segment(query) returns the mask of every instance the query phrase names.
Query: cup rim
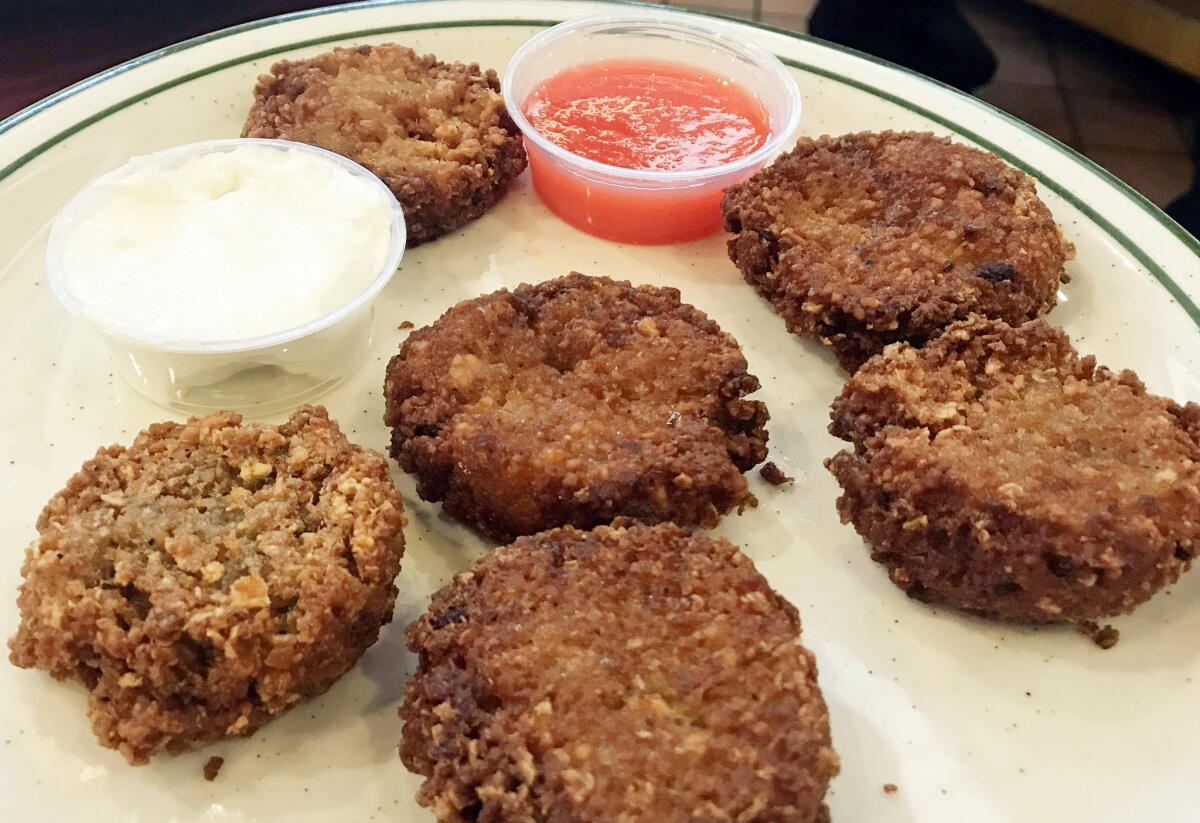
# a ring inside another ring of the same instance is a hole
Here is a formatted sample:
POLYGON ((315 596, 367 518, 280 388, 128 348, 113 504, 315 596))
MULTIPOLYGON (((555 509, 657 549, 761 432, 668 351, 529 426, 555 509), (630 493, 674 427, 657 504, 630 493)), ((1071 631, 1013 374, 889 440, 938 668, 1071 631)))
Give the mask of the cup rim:
POLYGON ((777 57, 756 44, 733 37, 716 27, 693 20, 690 15, 676 12, 649 12, 638 14, 603 14, 580 17, 557 24, 539 33, 522 44, 507 63, 501 83, 506 108, 523 135, 540 150, 579 169, 625 182, 698 184, 762 165, 796 132, 801 118, 802 98, 796 80, 777 57), (778 129, 774 129, 762 146, 750 153, 729 162, 701 169, 671 171, 626 168, 596 161, 571 152, 545 138, 529 121, 513 93, 516 72, 543 47, 566 36, 588 30, 600 30, 621 25, 638 25, 668 31, 683 32, 711 42, 742 57, 766 70, 783 89, 788 100, 788 116, 778 129))
POLYGON ((142 155, 134 155, 116 168, 93 177, 56 213, 51 225, 46 251, 47 280, 54 295, 69 313, 86 321, 111 337, 164 352, 200 354, 248 352, 292 342, 333 326, 367 304, 383 289, 395 274, 406 248, 407 230, 403 211, 393 192, 374 174, 358 163, 342 155, 310 144, 278 139, 240 137, 209 140, 178 145, 142 155), (238 339, 194 340, 163 339, 158 340, 133 334, 125 329, 116 328, 86 308, 63 281, 64 274, 61 263, 64 228, 98 182, 123 176, 141 168, 218 151, 230 151, 244 145, 260 145, 282 150, 305 152, 336 164, 356 175, 373 182, 392 211, 389 233, 389 248, 380 272, 363 289, 340 306, 310 321, 268 334, 238 339))

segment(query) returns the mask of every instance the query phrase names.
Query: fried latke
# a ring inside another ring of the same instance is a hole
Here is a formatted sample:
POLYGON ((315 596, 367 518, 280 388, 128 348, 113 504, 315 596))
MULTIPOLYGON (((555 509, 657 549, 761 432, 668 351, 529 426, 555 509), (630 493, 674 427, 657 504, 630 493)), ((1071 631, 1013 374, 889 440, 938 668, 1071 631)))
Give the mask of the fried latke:
POLYGON ((1186 571, 1200 544, 1200 405, 1182 405, 1148 393, 1132 371, 1112 372, 1077 354, 1064 333, 1035 320, 1018 327, 977 317, 955 324, 920 350, 898 343, 866 363, 849 381, 833 406, 831 432, 855 444, 826 463, 844 489, 837 506, 844 522, 853 523, 896 584, 916 598, 1020 622, 1078 621, 1128 612, 1186 571))
POLYGON ((801 645, 797 609, 772 590, 747 557, 727 541, 690 534, 673 524, 543 532, 493 551, 435 595, 427 614, 407 628, 408 647, 419 654, 419 669, 406 686, 401 756, 408 769, 427 777, 416 798, 442 821, 708 821, 770 821, 805 823, 826 819, 822 798, 838 767, 813 655, 801 645))
POLYGON ((391 452, 405 470, 416 475, 419 495, 427 501, 443 500, 446 511, 501 541, 566 524, 587 528, 624 515, 646 520, 713 526, 720 515, 753 500, 742 473, 765 459, 767 407, 743 396, 759 388, 735 340, 697 309, 680 301, 679 291, 575 274, 538 284, 500 291, 457 304, 431 326, 412 332, 387 367, 385 423, 393 429, 391 452))
POLYGON ((160 750, 180 751, 190 744, 250 732, 305 697, 323 692, 355 663, 391 618, 406 522, 383 455, 351 445, 322 408, 305 407, 280 427, 244 424, 230 412, 151 426, 130 445, 101 448, 46 506, 38 521, 39 537, 27 551, 18 603, 22 621, 10 643, 12 663, 83 683, 90 691, 87 711, 99 741, 139 764, 160 750))
POLYGON ((1074 254, 1036 193, 1033 180, 990 154, 925 133, 863 133, 800 140, 793 150, 750 179, 727 190, 722 205, 726 229, 735 235, 728 243, 729 255, 755 290, 771 302, 793 333, 815 337, 832 349, 840 364, 850 372, 890 342, 907 341, 918 346, 954 321, 976 313, 1017 324, 1044 314, 1054 306, 1064 263, 1074 254))
POLYGON ((244 137, 276 138, 312 144, 349 157, 380 177, 394 193, 404 209, 409 246, 439 237, 482 215, 500 198, 509 182, 525 168, 526 158, 521 135, 506 111, 495 70, 482 71, 477 64, 446 63, 395 44, 335 49, 307 60, 278 62, 257 81, 253 103, 242 132, 244 137))

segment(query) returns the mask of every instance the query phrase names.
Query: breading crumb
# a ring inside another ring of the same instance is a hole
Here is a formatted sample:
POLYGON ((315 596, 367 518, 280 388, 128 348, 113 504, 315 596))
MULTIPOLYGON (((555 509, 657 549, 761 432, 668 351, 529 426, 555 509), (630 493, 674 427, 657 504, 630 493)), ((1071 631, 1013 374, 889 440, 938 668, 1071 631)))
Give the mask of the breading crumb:
POLYGON ((211 782, 215 780, 224 762, 224 757, 212 756, 206 761, 203 767, 204 780, 211 782))
POLYGON ((1078 631, 1091 639, 1096 645, 1105 650, 1112 648, 1119 642, 1120 636, 1119 630, 1108 624, 1100 626, 1096 621, 1080 621, 1075 625, 1078 631))
POLYGON ((786 474, 773 462, 766 462, 759 470, 761 477, 773 486, 780 486, 785 484, 794 482, 794 478, 786 474))

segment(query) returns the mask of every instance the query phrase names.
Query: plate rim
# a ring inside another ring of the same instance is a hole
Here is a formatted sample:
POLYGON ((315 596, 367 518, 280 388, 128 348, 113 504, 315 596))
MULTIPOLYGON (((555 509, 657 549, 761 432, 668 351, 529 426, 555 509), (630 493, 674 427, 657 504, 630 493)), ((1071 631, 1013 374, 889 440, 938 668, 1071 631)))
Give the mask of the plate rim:
MULTIPOLYGON (((942 115, 904 97, 836 71, 781 55, 774 55, 787 66, 839 82, 885 100, 947 128, 1006 160, 1067 201, 1113 240, 1159 282, 1196 327, 1200 329, 1200 307, 1182 286, 1138 243, 1063 184, 957 120, 942 115)), ((758 29, 842 53, 893 70, 935 86, 1021 130, 1071 160, 1099 178, 1148 215, 1200 260, 1200 240, 1130 185, 1084 155, 1041 130, 999 108, 940 81, 884 59, 801 32, 707 10, 667 7, 668 12, 713 18, 758 29)), ((145 89, 71 123, 0 168, 0 183, 59 143, 115 113, 176 86, 231 67, 285 52, 345 39, 436 28, 461 28, 477 26, 551 26, 562 20, 496 17, 433 21, 368 28, 310 38, 247 53, 179 75, 145 89)), ((77 82, 34 103, 0 121, 0 136, 76 95, 127 72, 179 53, 241 33, 303 19, 376 8, 430 3, 436 0, 362 0, 352 3, 303 10, 257 19, 192 37, 143 54, 77 82)), ((629 0, 603 0, 607 3, 663 12, 664 6, 629 0)))
MULTIPOLYGON (((823 507, 827 508, 832 495, 805 495, 799 502, 796 497, 780 498, 774 503, 764 500, 769 505, 755 516, 760 518, 759 521, 746 521, 733 527, 737 530, 723 533, 737 545, 744 547, 749 552, 758 548, 762 554, 753 554, 756 563, 773 586, 786 596, 789 601, 801 608, 806 638, 805 643, 817 656, 822 675, 822 685, 829 697, 835 745, 839 747, 845 746, 848 762, 843 776, 831 784, 828 800, 832 807, 836 802, 857 808, 861 805, 852 796, 859 794, 872 795, 870 806, 865 802, 861 804, 862 809, 874 808, 882 819, 889 816, 874 795, 882 796, 878 787, 883 780, 893 780, 901 785, 903 792, 898 798, 903 807, 895 807, 895 817, 921 816, 920 803, 915 803, 914 798, 935 799, 938 780, 952 795, 959 795, 951 800, 941 799, 941 805, 937 807, 940 813, 932 816, 937 817, 955 818, 955 809, 962 808, 958 814, 978 813, 980 817, 1003 816, 1006 813, 1004 806, 1019 801, 1004 799, 1004 788, 1018 788, 1020 779, 1010 775, 999 780, 977 779, 973 774, 983 763, 979 759, 971 759, 971 750, 975 748, 969 736, 956 732, 953 721, 958 712, 938 712, 936 722, 931 721, 931 727, 935 734, 927 737, 916 738, 919 744, 914 748, 911 741, 905 746, 905 735, 898 733, 908 731, 908 726, 898 725, 894 733, 888 726, 891 725, 886 717, 898 698, 894 692, 899 691, 899 700, 911 695, 913 715, 904 714, 897 723, 909 717, 919 720, 922 713, 938 711, 926 701, 940 701, 939 692, 931 692, 927 697, 904 681, 904 671, 918 672, 913 662, 931 660, 933 663, 941 662, 938 655, 930 654, 927 659, 921 657, 904 661, 904 667, 887 672, 898 676, 897 686, 891 687, 887 677, 874 678, 881 671, 880 667, 868 678, 857 667, 868 672, 873 662, 875 640, 868 640, 864 632, 861 636, 858 633, 845 634, 832 628, 839 612, 830 609, 830 599, 814 604, 805 597, 808 588, 821 588, 822 577, 812 579, 804 585, 784 581, 791 570, 804 568, 803 565, 794 565, 803 561, 805 557, 811 557, 821 549, 822 528, 804 524, 804 516, 809 513, 808 501, 815 507, 824 498, 823 507), (913 781, 916 791, 909 794, 907 783, 913 780, 912 775, 920 775, 922 770, 918 765, 914 770, 913 762, 920 762, 920 757, 915 760, 908 755, 924 752, 929 755, 929 763, 943 773, 932 778, 925 776, 919 782, 913 781), (771 542, 778 534, 798 540, 806 547, 806 554, 779 551, 780 544, 771 542), (858 701, 867 701, 877 687, 879 709, 872 708, 869 712, 858 701), (768 529, 747 528, 761 521, 762 515, 767 515, 767 522, 779 521, 768 529), (884 751, 878 760, 866 760, 873 747, 884 751), (846 656, 862 650, 857 659, 846 656), (851 765, 849 755, 855 755, 851 765)), ((281 770, 288 780, 269 780, 271 773, 276 770, 267 765, 265 774, 254 758, 255 752, 261 751, 265 760, 268 747, 256 748, 265 742, 260 733, 259 741, 233 740, 228 749, 214 748, 208 751, 196 750, 194 758, 171 765, 164 771, 131 776, 117 776, 120 762, 111 760, 112 753, 95 747, 85 723, 81 725, 81 698, 74 687, 67 697, 55 697, 56 703, 47 703, 47 698, 38 696, 40 692, 47 691, 49 685, 58 690, 58 685, 38 673, 16 672, 26 681, 21 691, 31 697, 23 701, 26 712, 34 710, 33 719, 13 715, 26 737, 26 744, 11 754, 20 759, 14 763, 15 775, 28 775, 30 778, 43 776, 39 764, 44 758, 62 756, 69 758, 68 762, 79 761, 81 766, 106 765, 111 773, 85 790, 95 799, 99 814, 117 816, 128 811, 120 807, 130 802, 120 789, 135 789, 138 783, 149 783, 144 791, 147 796, 163 796, 158 815, 166 816, 169 809, 184 818, 209 814, 215 817, 246 817, 248 820, 261 815, 266 820, 271 819, 265 808, 268 804, 293 803, 310 795, 300 795, 298 786, 292 779, 296 775, 306 776, 313 767, 307 758, 295 767, 288 760, 290 756, 275 762, 282 766, 281 770), (227 792, 218 782, 215 796, 206 789, 209 784, 197 784, 200 788, 180 800, 170 798, 171 779, 176 773, 195 781, 200 763, 210 755, 225 755, 229 760, 224 778, 236 777, 234 786, 243 787, 245 800, 238 800, 235 793, 226 799, 219 796, 227 792), (39 722, 36 710, 62 705, 63 720, 53 724, 39 722), (243 759, 255 767, 248 777, 229 773, 229 766, 237 767, 243 759), (64 732, 61 739, 50 738, 50 742, 38 742, 36 745, 28 745, 35 736, 64 732), (223 815, 219 804, 227 804, 223 815), (75 714, 68 716, 67 709, 70 707, 75 714), (22 766, 19 760, 33 765, 22 766), (32 681, 26 675, 36 675, 32 681), (217 805, 217 809, 213 810, 210 805, 217 805), (229 805, 228 799, 235 801, 229 805)), ((824 536, 842 536, 834 543, 826 543, 826 554, 838 559, 836 554, 827 549, 844 547, 861 551, 853 568, 822 564, 817 568, 826 569, 825 580, 832 580, 834 574, 839 575, 838 590, 866 594, 867 612, 869 619, 861 620, 861 632, 876 631, 884 638, 892 637, 883 630, 892 631, 890 610, 894 607, 899 610, 894 615, 906 623, 909 633, 916 625, 935 627, 936 633, 931 633, 929 641, 922 641, 918 632, 916 641, 908 641, 909 646, 938 645, 936 640, 949 637, 954 643, 943 647, 947 652, 958 652, 961 648, 971 655, 964 653, 962 660, 975 660, 987 664, 989 660, 1014 677, 1027 678, 1022 669, 1032 673, 1035 679, 1034 687, 1040 698, 1042 688, 1049 688, 1038 685, 1039 658, 1032 656, 1027 661, 1024 656, 1011 657, 990 652, 991 646, 971 639, 978 632, 985 639, 992 639, 991 632, 980 632, 974 621, 965 628, 958 627, 959 618, 952 615, 937 615, 936 612, 922 619, 920 624, 912 624, 903 612, 910 605, 919 608, 919 604, 910 604, 895 591, 885 577, 873 573, 877 570, 867 561, 862 545, 846 526, 837 527, 837 532, 824 531, 824 536), (881 593, 880 597, 870 597, 875 592, 881 593), (942 620, 948 627, 942 632, 942 620), (959 639, 964 634, 969 642, 959 639), (873 625, 878 619, 880 626, 873 625)), ((116 83, 101 84, 79 95, 74 101, 67 101, 46 113, 46 117, 35 117, 29 124, 16 130, 14 134, 6 135, 7 139, 0 139, 0 145, 29 147, 30 143, 22 135, 30 134, 38 137, 48 136, 52 130, 41 125, 44 123, 55 127, 66 127, 119 98, 134 95, 143 86, 155 85, 160 80, 179 75, 194 67, 199 68, 198 63, 215 63, 234 55, 231 52, 255 51, 274 42, 282 45, 284 41, 305 39, 305 32, 283 38, 283 29, 275 29, 273 27, 262 28, 256 34, 244 35, 242 37, 248 40, 264 39, 244 49, 238 48, 241 38, 222 41, 184 54, 195 55, 201 59, 176 55, 142 71, 132 71, 116 83), (193 64, 180 70, 170 68, 187 59, 193 64), (129 86, 124 93, 112 94, 110 91, 115 86, 119 91, 123 82, 129 86), (147 81, 143 81, 141 78, 148 78, 147 81), (99 104, 94 103, 95 100, 99 100, 99 104)), ((320 760, 326 756, 320 753, 322 747, 332 752, 347 751, 342 741, 360 739, 360 728, 371 725, 372 717, 387 721, 375 725, 382 725, 381 736, 390 737, 389 744, 399 736, 394 709, 396 702, 394 700, 379 708, 382 704, 376 693, 366 687, 371 683, 377 682, 371 671, 395 672, 393 660, 408 660, 407 656, 397 657, 397 651, 388 650, 383 656, 374 658, 377 662, 373 669, 369 659, 360 662, 351 676, 361 678, 365 670, 369 679, 354 681, 354 689, 350 693, 354 700, 336 696, 328 705, 312 704, 312 711, 321 714, 321 723, 294 726, 301 731, 315 728, 320 735, 307 738, 311 742, 319 743, 313 760, 320 760), (342 737, 337 733, 338 726, 353 724, 354 736, 342 737), (357 698, 360 696, 370 699, 359 701, 357 698), (387 665, 378 665, 380 660, 387 665)), ((744 341, 746 343, 746 354, 752 361, 761 361, 754 369, 763 378, 767 391, 782 399, 772 400, 763 392, 760 396, 773 408, 777 402, 780 405, 780 412, 788 412, 790 410, 784 407, 783 399, 787 396, 779 388, 796 385, 794 382, 773 385, 763 369, 776 370, 787 366, 786 361, 779 361, 778 354, 784 350, 777 347, 787 342, 787 336, 779 333, 782 331, 777 322, 767 326, 764 320, 777 320, 760 301, 756 301, 753 295, 740 297, 737 303, 729 303, 728 317, 736 325, 745 315, 744 332, 739 331, 739 328, 725 324, 724 297, 745 288, 735 271, 732 282, 728 277, 708 281, 708 278, 696 281, 697 303, 709 310, 714 318, 718 318, 717 309, 722 309, 720 316, 723 327, 740 338, 743 333, 747 335, 744 341), (753 314, 740 311, 742 305, 754 303, 757 306, 753 314)), ((19 171, 1 189, 7 192, 5 199, 12 199, 28 181, 36 181, 54 162, 58 152, 73 155, 82 152, 86 155, 101 132, 121 130, 126 117, 138 117, 136 104, 128 110, 113 114, 107 119, 64 139, 58 149, 30 162, 24 171, 19 171), (93 131, 92 137, 87 136, 86 131, 93 131)), ((368 778, 377 773, 383 775, 392 774, 390 781, 401 790, 387 789, 386 791, 402 797, 392 816, 403 819, 419 819, 416 807, 409 803, 419 777, 405 773, 392 752, 389 761, 381 755, 376 766, 376 758, 366 758, 361 767, 356 759, 352 770, 342 772, 346 777, 337 780, 327 780, 322 775, 320 784, 313 780, 312 785, 325 785, 336 789, 338 786, 351 786, 361 779, 356 772, 362 767, 363 771, 360 773, 368 778), (404 786, 412 785, 413 791, 403 792, 404 786), (396 769, 400 768, 399 777, 396 777, 396 769)), ((798 429, 785 426, 777 429, 785 415, 777 415, 780 418, 772 423, 773 440, 778 443, 771 443, 776 456, 785 455, 795 460, 797 466, 809 472, 811 484, 817 479, 811 472, 818 468, 818 460, 823 457, 820 442, 829 442, 816 439, 810 433, 808 424, 798 429), (793 451, 787 443, 804 444, 806 438, 808 447, 793 451), (787 448, 787 451, 780 449, 779 447, 787 448)), ((996 139, 997 135, 979 121, 983 119, 973 108, 961 111, 948 100, 929 100, 933 93, 922 88, 913 88, 914 84, 901 85, 901 78, 878 78, 881 85, 934 107, 951 118, 961 118, 966 123, 980 129, 996 139)), ((188 82, 149 99, 151 107, 175 108, 172 102, 176 98, 185 98, 194 89, 208 88, 211 84, 226 82, 221 79, 232 75, 252 77, 258 67, 253 63, 245 64, 242 68, 227 69, 195 80, 195 86, 188 82)), ((1155 248, 1154 240, 1160 238, 1163 244, 1177 247, 1146 219, 1127 205, 1104 213, 1131 232, 1141 246, 1152 251, 1155 248), (1124 222, 1125 217, 1133 218, 1130 224, 1124 222)), ((108 419, 102 410, 98 414, 88 413, 95 423, 109 431, 114 442, 127 443, 139 426, 148 425, 150 418, 137 421, 135 418, 145 414, 153 415, 152 419, 163 417, 161 412, 143 408, 130 418, 130 410, 126 408, 118 416, 108 419), (118 435, 115 432, 118 427, 129 424, 129 432, 118 435)), ((519 40, 535 30, 531 23, 528 29, 509 32, 506 27, 448 29, 437 36, 448 38, 455 44, 470 42, 483 41, 491 36, 505 41, 519 40)), ((425 554, 408 558, 409 574, 417 573, 413 580, 419 581, 421 588, 433 591, 442 583, 436 577, 442 566, 430 566, 426 562, 442 544, 442 540, 428 540, 425 554)), ((836 58, 835 54, 792 41, 784 42, 781 38, 774 41, 775 49, 773 51, 799 56, 816 62, 827 62, 830 65, 844 70, 853 77, 863 69, 853 66, 834 65, 833 60, 836 58)), ((284 30, 307 29, 308 27, 328 30, 368 28, 367 22, 357 22, 354 19, 368 12, 353 13, 348 19, 330 16, 312 18, 306 22, 283 23, 284 30)), ((385 6, 389 11, 370 12, 370 15, 388 18, 399 24, 414 11, 424 16, 423 7, 374 3, 365 5, 385 6)), ((349 435, 364 446, 379 449, 379 423, 372 421, 368 430, 360 427, 360 433, 349 435)), ((1039 750, 1020 740, 1019 735, 1029 734, 1025 729, 1030 727, 1022 718, 1022 730, 1005 744, 1008 749, 1026 759, 1025 751, 1034 754, 1039 750)), ((423 521, 413 515, 413 524, 427 541, 431 531, 441 532, 441 535, 453 538, 454 532, 446 532, 436 521, 423 521)), ((1161 301, 1165 295, 1155 291, 1157 287, 1139 272, 1130 271, 1138 276, 1132 279, 1138 291, 1146 289, 1156 302, 1161 301)), ((1166 261, 1167 268, 1181 284, 1191 284, 1190 260, 1182 260, 1183 268, 1170 265, 1172 261, 1166 261)), ((997 729, 993 734, 991 723, 1000 724, 1005 718, 995 714, 985 722, 982 716, 978 722, 987 724, 978 732, 981 739, 996 739, 1002 733, 997 729)), ((1082 166, 1057 171, 1058 179, 1074 184, 1084 182, 1082 166)), ((290 743, 303 742, 306 738, 290 733, 270 737, 270 746, 285 748, 290 743)), ((86 432, 91 426, 86 426, 84 434, 73 437, 75 445, 84 445, 89 449, 105 441, 94 432, 90 436, 86 432)), ((835 104, 839 90, 836 86, 831 87, 831 81, 817 79, 810 81, 814 87, 826 86, 823 92, 826 100, 835 104)), ((997 139, 1006 140, 1012 151, 1022 154, 1021 145, 1031 145, 1013 131, 997 139)), ((36 794, 26 795, 24 797, 17 797, 14 792, 14 801, 19 804, 14 808, 15 817, 22 804, 29 803, 31 817, 36 806, 46 801, 38 801, 36 794)), ((1016 699, 1007 690, 988 690, 996 701, 992 706, 1003 706, 1002 699, 1026 700, 1020 697, 1020 691, 1011 693, 1017 695, 1016 699)), ((1164 779, 1160 786, 1145 787, 1146 791, 1169 799, 1175 789, 1164 779)), ((955 666, 952 660, 943 663, 947 668, 967 669, 959 674, 964 687, 977 678, 968 670, 974 667, 955 666)), ((79 809, 83 805, 79 800, 59 801, 59 813, 68 818, 72 807, 79 809)), ((406 611, 398 603, 397 618, 388 631, 395 632, 404 628, 407 618, 405 617, 406 611)), ((1138 713, 1150 714, 1155 709, 1144 701, 1138 700, 1142 704, 1125 709, 1136 720, 1138 713)), ((410 606, 414 603, 420 606, 415 613, 418 614, 425 604, 424 591, 407 592, 410 606)), ((1052 169, 1059 167, 1055 158, 1044 157, 1041 153, 1028 155, 1034 161, 1052 169)), ((1171 312, 1172 323, 1180 323, 1181 338, 1194 339, 1194 332, 1190 332, 1182 317, 1177 317, 1171 312)), ((448 301, 435 296, 430 300, 433 317, 440 313, 448 305, 448 301)), ((1049 644, 1067 643, 1068 639, 1041 638, 1033 649, 1052 648, 1049 644)), ((347 821, 360 815, 365 818, 370 810, 355 803, 351 808, 356 814, 342 815, 347 821)), ((155 817, 157 803, 147 803, 147 808, 133 810, 139 816, 155 817)), ((968 690, 955 697, 955 702, 968 706, 975 700, 968 690)), ((464 278, 483 272, 484 262, 464 268, 464 278)), ((1177 734, 1170 731, 1170 725, 1156 724, 1162 730, 1164 740, 1174 743, 1177 734)), ((1120 678, 1120 672, 1114 672, 1117 675, 1117 689, 1136 689, 1138 681, 1134 678, 1129 686, 1120 678)), ((378 392, 377 378, 368 373, 361 384, 378 392)), ((324 803, 307 812, 315 817, 320 817, 322 805, 326 807, 326 812, 338 808, 335 802, 331 808, 324 803)), ((64 478, 74 470, 78 461, 68 455, 69 459, 66 461, 68 467, 61 473, 64 478)), ((1082 640, 1080 656, 1093 653, 1092 644, 1082 640)), ((398 482, 402 476, 407 483, 409 476, 399 475, 394 461, 390 465, 391 474, 398 482)), ((473 296, 478 289, 465 279, 465 288, 471 289, 469 294, 463 294, 464 299, 473 296)), ((1094 228, 1083 226, 1084 218, 1080 218, 1080 228, 1088 234, 1102 227, 1096 223, 1094 228)), ((871 99, 860 98, 863 107, 873 107, 879 105, 871 99)), ((1063 722, 1064 718, 1055 721, 1056 723, 1062 723, 1059 729, 1073 729, 1074 723, 1063 722)), ((1025 643, 1025 638, 1010 638, 1008 647, 1025 643)), ((806 346, 802 356, 811 358, 819 353, 806 346)), ((1106 235, 1091 235, 1105 245, 1112 241, 1106 235)), ((826 511, 818 522, 836 523, 826 511)), ((347 419, 352 410, 356 416, 359 408, 355 405, 354 408, 347 404, 345 413, 347 419)), ((558 268, 558 262, 565 258, 560 255, 545 268, 558 268)), ((69 795, 78 791, 85 797, 83 786, 77 784, 74 790, 68 790, 69 795)), ((1169 805, 1160 812, 1164 818, 1172 816, 1169 805)), ((414 540, 412 527, 409 528, 410 542, 415 543, 421 540, 421 536, 414 540)), ((447 565, 453 569, 456 555, 451 554, 447 565)), ((1035 728, 1032 732, 1044 740, 1050 739, 1035 728)), ((821 392, 814 394, 815 402, 823 404, 821 392)), ((448 48, 437 43, 446 41, 434 40, 433 49, 448 48)), ((440 506, 433 504, 426 511, 440 512, 440 506)), ((46 492, 47 496, 57 487, 57 478, 50 481, 55 484, 46 492)), ((521 190, 523 198, 533 194, 528 188, 521 190)), ((444 9, 436 11, 436 16, 450 16, 444 9)), ((23 287, 24 275, 20 279, 14 278, 14 283, 23 287)), ((27 495, 31 501, 39 505, 42 499, 33 500, 36 494, 27 495)), ((53 353, 49 357, 39 357, 40 360, 60 359, 53 353)), ((1192 294, 1200 300, 1200 291, 1191 287, 1192 294)), ((1181 612, 1178 617, 1170 617, 1172 623, 1187 615, 1181 612)), ((1124 248, 1114 249, 1120 256, 1128 253, 1124 248)), ((38 472, 44 479, 50 479, 43 468, 38 472)), ((30 454, 34 456, 45 447, 38 446, 30 454)), ((390 354, 385 344, 382 353, 385 359, 390 354)), ((330 399, 338 399, 344 395, 331 393, 330 399)), ((530 272, 516 273, 529 280, 530 272)), ((306 811, 302 802, 296 810, 302 813, 306 811)), ((825 475, 825 490, 832 481, 825 475)), ((1054 703, 1041 703, 1044 711, 1054 703)), ((55 454, 61 459, 64 451, 60 448, 55 454)), ((397 39, 412 37, 412 34, 398 35, 397 39)), ((877 662, 886 667, 886 656, 877 662)), ((643 272, 639 277, 652 276, 652 272, 643 272)), ((1081 300, 1077 305, 1086 305, 1091 300, 1081 300)), ((792 416, 803 417, 796 413, 799 409, 791 410, 792 416)), ((1099 671, 1094 675, 1098 680, 1104 675, 1099 671)), ((482 15, 462 14, 463 17, 477 17, 482 15)), ((897 637, 905 630, 896 627, 897 637)), ((575 10, 561 7, 565 14, 575 10)), ((1033 770, 1030 762, 1020 764, 1033 770)), ((518 205, 528 205, 529 201, 518 201, 518 205)), ((380 797, 387 797, 383 790, 378 790, 380 797)), ((747 36, 753 35, 752 29, 745 30, 747 36)), ((515 245, 510 248, 516 254, 519 249, 515 245)), ((52 808, 48 817, 54 817, 56 813, 52 808)), ((47 206, 53 206, 53 200, 47 199, 47 206)), ((79 341, 71 339, 72 349, 79 341)), ((986 682, 990 677, 984 677, 982 685, 986 687, 986 682)), ((0 161, 0 167, 12 154, 0 161)), ((439 255, 433 255, 435 267, 439 255)), ((893 110, 897 117, 903 116, 897 110, 893 110)), ((1126 261, 1126 265, 1133 261, 1131 256, 1126 261)), ((1175 694, 1184 694, 1176 687, 1175 694)), ((995 120, 997 129, 1003 125, 995 120)), ((222 107, 227 99, 222 95, 222 107)), ((375 740, 374 734, 365 739, 375 740)), ((141 807, 142 801, 137 801, 135 805, 141 807)), ((987 760, 996 763, 994 756, 987 760)), ((1071 216, 1067 208, 1065 218, 1071 216)), ((597 271, 605 271, 603 267, 597 267, 597 271)), ((45 312, 39 311, 39 314, 49 317, 45 312)), ((372 748, 366 751, 375 753, 376 749, 372 748)), ((864 818, 871 818, 871 814, 864 814, 864 818)), ((1051 318, 1058 326, 1063 324, 1051 318)), ((302 705, 297 711, 306 711, 302 705)), ((6 805, 0 800, 0 809, 6 805)), ((38 280, 35 272, 31 279, 38 280)), ((490 225, 484 233, 492 231, 490 225)), ((499 288, 500 284, 486 288, 499 288)), ((986 700, 982 704, 987 712, 986 700)), ((1039 788, 1049 784, 1039 783, 1039 788)), ((384 649, 377 647, 377 654, 384 649)), ((1105 208, 1104 204, 1098 204, 1099 208, 1105 208)), ((825 454, 833 454, 832 448, 825 454)), ((20 782, 32 783, 32 779, 20 782)), ((1111 761, 1116 765, 1120 759, 1111 761)), ((1064 225, 1069 225, 1068 220, 1064 220, 1064 225)), ((1119 654, 1124 654, 1124 650, 1118 650, 1119 654)), ((511 272, 504 272, 506 278, 511 272)), ((342 414, 335 413, 342 420, 342 414)), ((726 521, 732 526, 732 519, 726 521)), ((230 89, 235 85, 231 80, 230 89)), ((1119 197, 1114 196, 1114 200, 1121 200, 1119 197)), ((1173 308, 1164 304, 1165 309, 1173 308)), ((21 431, 14 427, 13 432, 21 431)), ((430 261, 426 260, 425 265, 428 266, 430 261)), ((235 130, 236 124, 230 123, 235 130)), ((491 10, 481 9, 485 13, 491 10)), ((620 249, 614 251, 620 255, 620 249)), ((834 381, 840 383, 840 377, 834 381)), ((9 681, 15 683, 15 677, 9 681)), ((901 708, 907 708, 907 702, 901 708)), ((528 184, 528 178, 525 179, 524 183, 528 184)), ((1131 365, 1138 365, 1134 360, 1131 365)), ((1161 634, 1161 627, 1156 631, 1161 634)), ((391 647, 394 650, 400 646, 391 647)), ((1024 717, 1028 709, 1021 716, 1024 717)), ((1167 602, 1170 602, 1170 598, 1167 598, 1167 602)), ((337 817, 337 814, 333 814, 333 817, 337 817)))

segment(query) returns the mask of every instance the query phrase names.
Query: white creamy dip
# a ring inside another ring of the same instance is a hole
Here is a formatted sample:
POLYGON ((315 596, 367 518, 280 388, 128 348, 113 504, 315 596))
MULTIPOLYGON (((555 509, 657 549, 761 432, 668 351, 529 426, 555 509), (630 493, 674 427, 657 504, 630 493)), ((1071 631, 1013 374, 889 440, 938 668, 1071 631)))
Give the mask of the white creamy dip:
POLYGON ((388 256, 395 204, 377 182, 342 165, 338 160, 300 148, 283 148, 245 143, 228 150, 197 154, 173 165, 149 163, 140 158, 94 181, 56 224, 52 266, 58 269, 58 286, 84 315, 111 331, 147 343, 175 346, 238 341, 271 335, 310 323, 347 304, 379 276, 388 256))

